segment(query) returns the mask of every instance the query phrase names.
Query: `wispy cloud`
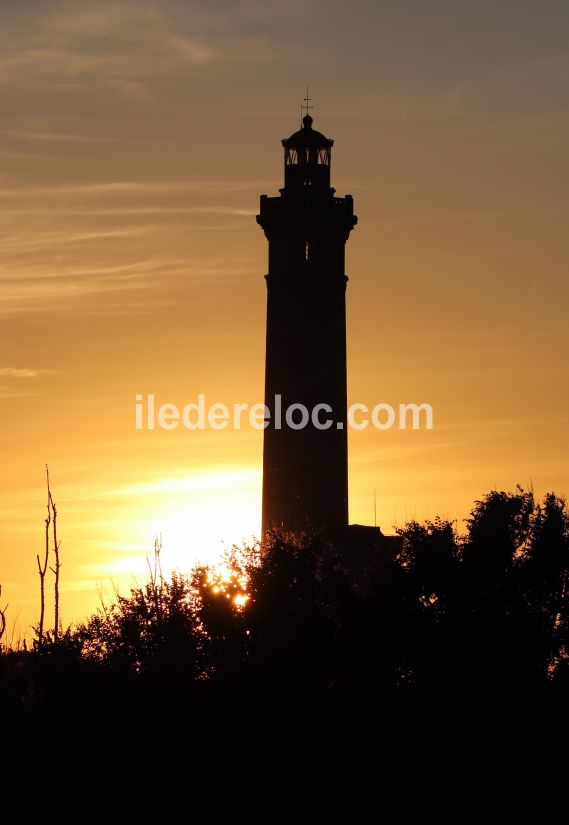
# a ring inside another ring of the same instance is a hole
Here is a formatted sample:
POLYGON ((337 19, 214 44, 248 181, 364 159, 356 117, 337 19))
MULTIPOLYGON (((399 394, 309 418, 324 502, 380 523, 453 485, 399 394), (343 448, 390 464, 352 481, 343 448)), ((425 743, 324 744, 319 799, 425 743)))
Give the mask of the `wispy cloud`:
POLYGON ((14 368, 16 367, 0 367, 0 377, 18 378, 22 378, 26 379, 35 378, 40 376, 54 373, 54 370, 48 369, 14 368))
POLYGON ((76 501, 114 498, 118 499, 135 498, 146 495, 193 492, 202 493, 212 491, 240 490, 245 486, 258 484, 261 479, 261 470, 259 466, 242 466, 237 469, 232 465, 221 465, 209 467, 206 472, 169 471, 150 479, 145 479, 126 486, 116 487, 94 487, 86 494, 75 495, 71 498, 76 501))
MULTIPOLYGON (((0 191, 0 205, 3 209, 2 260, 0 267, 0 315, 30 313, 62 307, 87 296, 95 298, 98 309, 104 301, 106 313, 131 311, 176 303, 179 292, 213 282, 220 283, 242 278, 251 262, 242 251, 222 252, 216 236, 222 232, 226 244, 229 231, 241 231, 248 223, 252 228, 257 196, 253 197, 250 190, 262 191, 267 182, 242 180, 222 181, 197 179, 169 180, 115 180, 6 188, 0 191), (127 290, 129 294, 128 305, 122 298, 127 290), (206 240, 206 233, 216 240, 206 240)), ((95 310, 95 302, 82 303, 81 311, 87 314, 95 310)))
MULTIPOLYGON (((190 206, 174 207, 156 205, 147 207, 132 207, 100 208, 64 207, 50 210, 50 215, 77 215, 93 217, 120 216, 185 215, 212 215, 253 217, 258 210, 249 208, 213 207, 194 207, 190 206)), ((39 206, 11 210, 11 216, 27 216, 43 214, 46 208, 39 206)))
POLYGON ((65 231, 38 233, 32 236, 27 232, 23 232, 19 237, 17 234, 0 241, 0 249, 13 252, 18 250, 28 252, 34 249, 40 249, 44 247, 50 247, 94 241, 107 241, 111 239, 117 239, 146 234, 153 227, 143 226, 117 229, 108 229, 97 231, 89 231, 73 233, 65 231))
MULTIPOLYGON (((69 301, 90 297, 105 299, 106 313, 113 311, 132 313, 175 304, 179 300, 176 290, 203 286, 213 280, 219 285, 245 276, 249 270, 246 261, 222 256, 206 261, 183 256, 171 257, 152 256, 145 259, 132 260, 123 264, 103 263, 98 265, 81 263, 62 265, 33 262, 10 267, 0 267, 0 315, 45 312, 47 306, 51 309, 67 305, 69 301), (128 304, 117 298, 126 291, 130 292, 128 304), (139 296, 136 302, 133 295, 139 296)), ((83 302, 82 313, 99 312, 100 303, 83 302)))
POLYGON ((24 391, 19 388, 15 388, 8 386, 4 385, 0 385, 0 400, 14 399, 19 398, 27 397, 30 393, 24 391))
POLYGON ((83 183, 33 187, 25 186, 17 188, 4 189, 0 191, 0 199, 13 198, 34 198, 40 196, 94 196, 107 195, 111 196, 130 195, 164 195, 180 193, 213 194, 229 194, 242 192, 257 191, 264 186, 273 186, 274 182, 263 180, 222 181, 204 180, 178 180, 159 181, 139 180, 111 181, 92 183, 87 182, 83 183))
POLYGON ((5 139, 11 139, 18 142, 47 143, 59 143, 66 144, 83 143, 87 144, 100 143, 116 143, 119 139, 107 137, 103 135, 67 133, 67 132, 36 129, 31 128, 18 130, 6 129, 0 129, 0 135, 5 139))
MULTIPOLYGON (((190 76, 193 72, 218 63, 267 62, 284 59, 287 51, 281 32, 272 32, 265 13, 265 25, 259 25, 265 3, 218 3, 222 7, 214 13, 202 3, 191 2, 158 4, 125 0, 120 5, 103 1, 95 4, 77 1, 36 6, 33 23, 29 16, 12 15, 0 36, 0 86, 37 85, 45 87, 103 86, 119 95, 140 101, 153 100, 155 83, 190 76)), ((282 10, 269 14, 271 21, 276 16, 293 17, 296 0, 290 0, 282 10)))
POLYGON ((0 60, 0 72, 3 84, 39 82, 81 83, 89 80, 113 86, 127 94, 140 95, 144 91, 139 82, 152 78, 157 73, 163 74, 182 64, 188 66, 206 63, 214 59, 214 51, 203 38, 170 30, 167 18, 156 9, 127 3, 119 8, 114 4, 102 3, 95 10, 92 6, 80 8, 64 5, 58 14, 47 11, 39 15, 34 28, 28 28, 23 38, 11 40, 9 29, 4 35, 0 60))

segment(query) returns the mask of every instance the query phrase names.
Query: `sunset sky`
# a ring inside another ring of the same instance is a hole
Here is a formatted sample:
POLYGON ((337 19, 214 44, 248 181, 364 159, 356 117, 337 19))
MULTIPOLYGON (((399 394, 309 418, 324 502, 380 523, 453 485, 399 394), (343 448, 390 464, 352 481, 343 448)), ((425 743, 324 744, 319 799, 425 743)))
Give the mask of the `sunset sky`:
POLYGON ((45 510, 44 466, 49 463, 62 543, 62 610, 64 624, 83 617, 98 604, 97 584, 126 586, 143 571, 156 534, 163 532, 165 566, 188 568, 196 557, 212 560, 226 544, 260 533, 261 431, 137 432, 134 425, 135 395, 143 392, 182 406, 203 393, 213 402, 259 402, 263 396, 267 242, 255 221, 260 193, 276 195, 283 178, 281 140, 296 129, 307 82, 310 86, 315 127, 335 140, 331 172, 338 195, 353 194, 359 222, 347 245, 349 402, 430 402, 435 413, 432 432, 350 432, 350 521, 373 524, 375 488, 378 523, 386 533, 409 518, 466 517, 474 500, 493 487, 534 486, 536 493, 569 491, 567 460, 567 317, 568 285, 569 5, 565 2, 423 2, 260 1, 61 2, 0 0, 0 294, 1 526, 0 583, 18 634, 37 617, 36 553, 42 551, 45 510))

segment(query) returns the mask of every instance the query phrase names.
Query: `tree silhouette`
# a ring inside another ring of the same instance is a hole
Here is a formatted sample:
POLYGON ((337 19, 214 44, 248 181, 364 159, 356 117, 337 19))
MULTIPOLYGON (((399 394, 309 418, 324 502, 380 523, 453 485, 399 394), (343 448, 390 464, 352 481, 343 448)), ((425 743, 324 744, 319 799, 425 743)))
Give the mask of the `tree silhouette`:
POLYGON ((234 549, 217 569, 199 566, 186 575, 161 576, 159 543, 147 582, 105 604, 86 623, 60 634, 57 642, 44 634, 43 654, 3 654, 0 709, 13 725, 38 724, 95 732, 103 722, 132 737, 144 718, 144 731, 176 730, 204 749, 238 743, 251 745, 313 741, 357 744, 362 736, 385 737, 390 728, 411 733, 432 720, 431 738, 441 733, 442 719, 488 721, 512 712, 527 722, 530 709, 558 707, 567 672, 567 561, 569 554, 569 519, 565 501, 550 493, 537 505, 532 494, 519 488, 513 493, 494 491, 475 503, 463 534, 454 523, 439 519, 421 524, 414 521, 400 529, 397 543, 351 531, 340 543, 327 533, 270 533, 263 545, 234 549))

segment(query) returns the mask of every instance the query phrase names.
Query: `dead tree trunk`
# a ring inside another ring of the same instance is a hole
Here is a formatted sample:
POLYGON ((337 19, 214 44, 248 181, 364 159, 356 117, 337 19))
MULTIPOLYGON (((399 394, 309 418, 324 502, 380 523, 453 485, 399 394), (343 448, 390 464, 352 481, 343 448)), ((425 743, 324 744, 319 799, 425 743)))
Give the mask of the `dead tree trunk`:
POLYGON ((40 615, 38 627, 38 647, 41 648, 43 644, 45 613, 45 578, 48 566, 49 556, 49 530, 51 522, 51 502, 50 504, 51 495, 49 489, 49 471, 46 464, 47 487, 48 491, 47 500, 47 517, 45 520, 45 553, 43 563, 40 560, 39 554, 36 556, 40 581, 40 615))
POLYGON ((54 588, 54 624, 53 639, 56 644, 59 638, 60 620, 59 588, 60 572, 61 565, 59 553, 60 545, 57 536, 57 509, 50 490, 49 479, 49 472, 47 476, 48 494, 48 498, 52 513, 53 527, 53 540, 54 544, 53 548, 55 564, 50 568, 55 577, 54 588))

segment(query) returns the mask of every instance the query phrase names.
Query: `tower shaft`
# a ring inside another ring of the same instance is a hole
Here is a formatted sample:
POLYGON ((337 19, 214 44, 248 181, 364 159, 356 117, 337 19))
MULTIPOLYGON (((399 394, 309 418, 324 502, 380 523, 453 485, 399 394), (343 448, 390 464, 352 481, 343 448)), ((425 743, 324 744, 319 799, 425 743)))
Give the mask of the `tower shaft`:
POLYGON ((279 197, 262 196, 258 220, 269 242, 269 271, 267 277, 267 309, 265 403, 270 411, 270 421, 264 433, 263 469, 263 533, 272 528, 298 529, 347 526, 348 515, 346 329, 344 248, 355 221, 352 197, 337 198, 329 184, 331 141, 311 129, 312 119, 307 115, 302 130, 283 142, 285 149, 285 185, 279 197))

